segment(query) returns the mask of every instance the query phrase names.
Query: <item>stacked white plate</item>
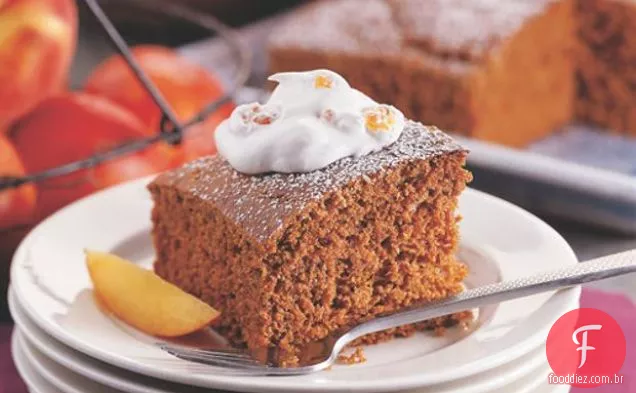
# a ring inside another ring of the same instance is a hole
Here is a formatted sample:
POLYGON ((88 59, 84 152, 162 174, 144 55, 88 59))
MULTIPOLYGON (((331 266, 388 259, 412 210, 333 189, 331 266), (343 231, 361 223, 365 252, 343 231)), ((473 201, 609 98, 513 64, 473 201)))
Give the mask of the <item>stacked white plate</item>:
MULTIPOLYGON (((158 339, 147 336, 123 324, 101 310, 94 301, 89 278, 85 266, 83 250, 90 249, 112 252, 150 268, 154 253, 150 239, 150 199, 145 189, 147 179, 113 188, 86 198, 64 209, 41 224, 26 238, 16 253, 12 267, 10 304, 17 328, 13 340, 13 354, 18 369, 31 391, 39 393, 60 392, 132 392, 136 393, 234 391, 257 392, 375 392, 403 391, 446 393, 493 393, 568 392, 569 386, 548 386, 547 379, 550 369, 545 356, 545 342, 550 327, 562 315, 578 306, 579 290, 575 289, 538 295, 478 309, 474 328, 468 330, 452 329, 442 337, 421 333, 406 339, 399 339, 365 348, 366 363, 354 365, 338 365, 327 371, 304 376, 284 377, 232 375, 223 370, 174 358, 157 347, 158 339)), ((577 263, 576 257, 565 241, 545 223, 516 206, 477 191, 469 190, 462 197, 460 205, 462 243, 459 257, 470 266, 469 287, 510 279, 577 263)))

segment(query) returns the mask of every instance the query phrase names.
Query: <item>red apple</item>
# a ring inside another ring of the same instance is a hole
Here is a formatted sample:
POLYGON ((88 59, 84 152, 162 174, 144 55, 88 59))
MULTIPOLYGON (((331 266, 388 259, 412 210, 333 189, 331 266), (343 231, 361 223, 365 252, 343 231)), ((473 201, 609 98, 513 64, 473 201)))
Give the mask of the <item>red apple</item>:
MULTIPOLYGON (((65 93, 46 100, 27 116, 16 123, 10 134, 29 174, 92 156, 96 153, 108 150, 123 143, 147 136, 150 132, 135 116, 125 109, 104 98, 84 93, 65 93)), ((96 167, 44 181, 38 184, 37 218, 43 218, 67 204, 98 189, 124 181, 155 173, 167 169, 173 159, 173 154, 167 146, 156 146, 137 154, 124 156, 104 163, 96 167)))
POLYGON ((34 107, 45 98, 59 92, 66 80, 76 44, 77 26, 77 12, 74 0, 0 0, 0 87, 0 126, 8 124, 34 107))
MULTIPOLYGON (((143 45, 131 49, 140 65, 161 92, 180 120, 188 120, 211 102, 223 95, 223 85, 211 74, 198 64, 188 61, 170 48, 150 45, 143 45)), ((96 68, 89 78, 85 86, 85 91, 102 95, 127 108, 135 114, 152 130, 159 130, 161 112, 149 95, 138 81, 121 56, 113 56, 96 68)), ((183 144, 180 148, 186 161, 204 155, 216 153, 213 134, 218 123, 230 114, 235 105, 229 103, 210 116, 205 122, 190 130, 184 139, 183 144)))

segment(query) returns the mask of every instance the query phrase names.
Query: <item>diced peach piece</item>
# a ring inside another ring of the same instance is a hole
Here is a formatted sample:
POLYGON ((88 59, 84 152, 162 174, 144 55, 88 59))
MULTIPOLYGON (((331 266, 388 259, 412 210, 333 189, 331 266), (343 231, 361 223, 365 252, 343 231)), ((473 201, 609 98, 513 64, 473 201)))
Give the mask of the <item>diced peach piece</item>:
POLYGON ((207 326, 219 316, 219 312, 200 300, 159 277, 154 273, 119 257, 111 254, 86 250, 86 262, 96 295, 104 306, 117 317, 128 324, 148 334, 161 337, 176 337, 190 334, 207 326))

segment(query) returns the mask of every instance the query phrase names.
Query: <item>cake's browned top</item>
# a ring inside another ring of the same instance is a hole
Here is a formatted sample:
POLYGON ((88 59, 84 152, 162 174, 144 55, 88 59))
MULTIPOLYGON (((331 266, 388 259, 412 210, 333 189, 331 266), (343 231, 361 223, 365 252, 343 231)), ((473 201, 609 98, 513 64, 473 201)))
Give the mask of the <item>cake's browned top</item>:
POLYGON ((288 21, 272 35, 273 46, 370 54, 387 54, 396 53, 414 55, 419 51, 425 54, 466 61, 478 59, 504 39, 518 31, 525 21, 541 13, 552 3, 559 0, 347 0, 334 0, 311 5, 291 16, 288 21))
POLYGON ((243 228, 246 232, 257 240, 263 242, 270 238, 283 224, 284 219, 302 209, 308 202, 319 199, 324 193, 338 188, 357 178, 371 175, 385 168, 391 167, 406 161, 427 159, 463 149, 446 134, 434 127, 428 127, 415 122, 409 121, 397 142, 377 152, 358 158, 344 158, 321 170, 307 173, 289 174, 271 174, 259 176, 249 176, 238 173, 220 156, 208 157, 196 160, 180 168, 160 175, 154 183, 160 186, 165 185, 178 187, 184 194, 211 201, 224 215, 243 228))

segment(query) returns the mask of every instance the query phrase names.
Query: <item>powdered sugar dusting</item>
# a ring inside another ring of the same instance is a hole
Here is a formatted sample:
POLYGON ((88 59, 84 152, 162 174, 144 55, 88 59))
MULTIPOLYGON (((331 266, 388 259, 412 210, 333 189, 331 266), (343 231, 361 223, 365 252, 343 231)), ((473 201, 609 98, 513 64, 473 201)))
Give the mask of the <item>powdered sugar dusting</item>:
POLYGON ((370 175, 404 162, 427 159, 463 149, 448 136, 437 128, 424 126, 419 123, 408 121, 400 139, 395 143, 377 152, 358 158, 344 158, 321 170, 306 173, 290 174, 274 174, 255 176, 243 175, 236 171, 219 156, 209 157, 196 160, 176 170, 162 174, 155 182, 159 184, 175 186, 183 192, 213 203, 228 218, 241 227, 258 241, 265 241, 281 227, 285 218, 298 212, 310 202, 318 200, 326 193, 337 189, 358 178, 368 179, 370 175))
POLYGON ((348 0, 335 0, 314 4, 290 16, 289 20, 275 31, 271 38, 272 47, 290 47, 320 50, 344 51, 355 53, 365 52, 402 53, 408 48, 423 51, 428 55, 465 59, 480 58, 502 40, 518 31, 528 19, 540 14, 555 0, 348 0))
POLYGON ((346 51, 371 50, 375 52, 398 53, 401 47, 402 39, 400 31, 393 21, 391 8, 387 2, 383 0, 343 0, 339 1, 330 1, 324 4, 322 2, 310 5, 306 10, 295 13, 283 24, 279 27, 271 39, 274 45, 329 49, 337 51, 346 51))
POLYGON ((394 6, 396 22, 402 27, 405 35, 410 42, 425 41, 429 48, 448 54, 447 52, 464 53, 471 57, 479 56, 488 50, 499 41, 513 34, 520 29, 529 18, 541 13, 552 0, 391 0, 394 6))

